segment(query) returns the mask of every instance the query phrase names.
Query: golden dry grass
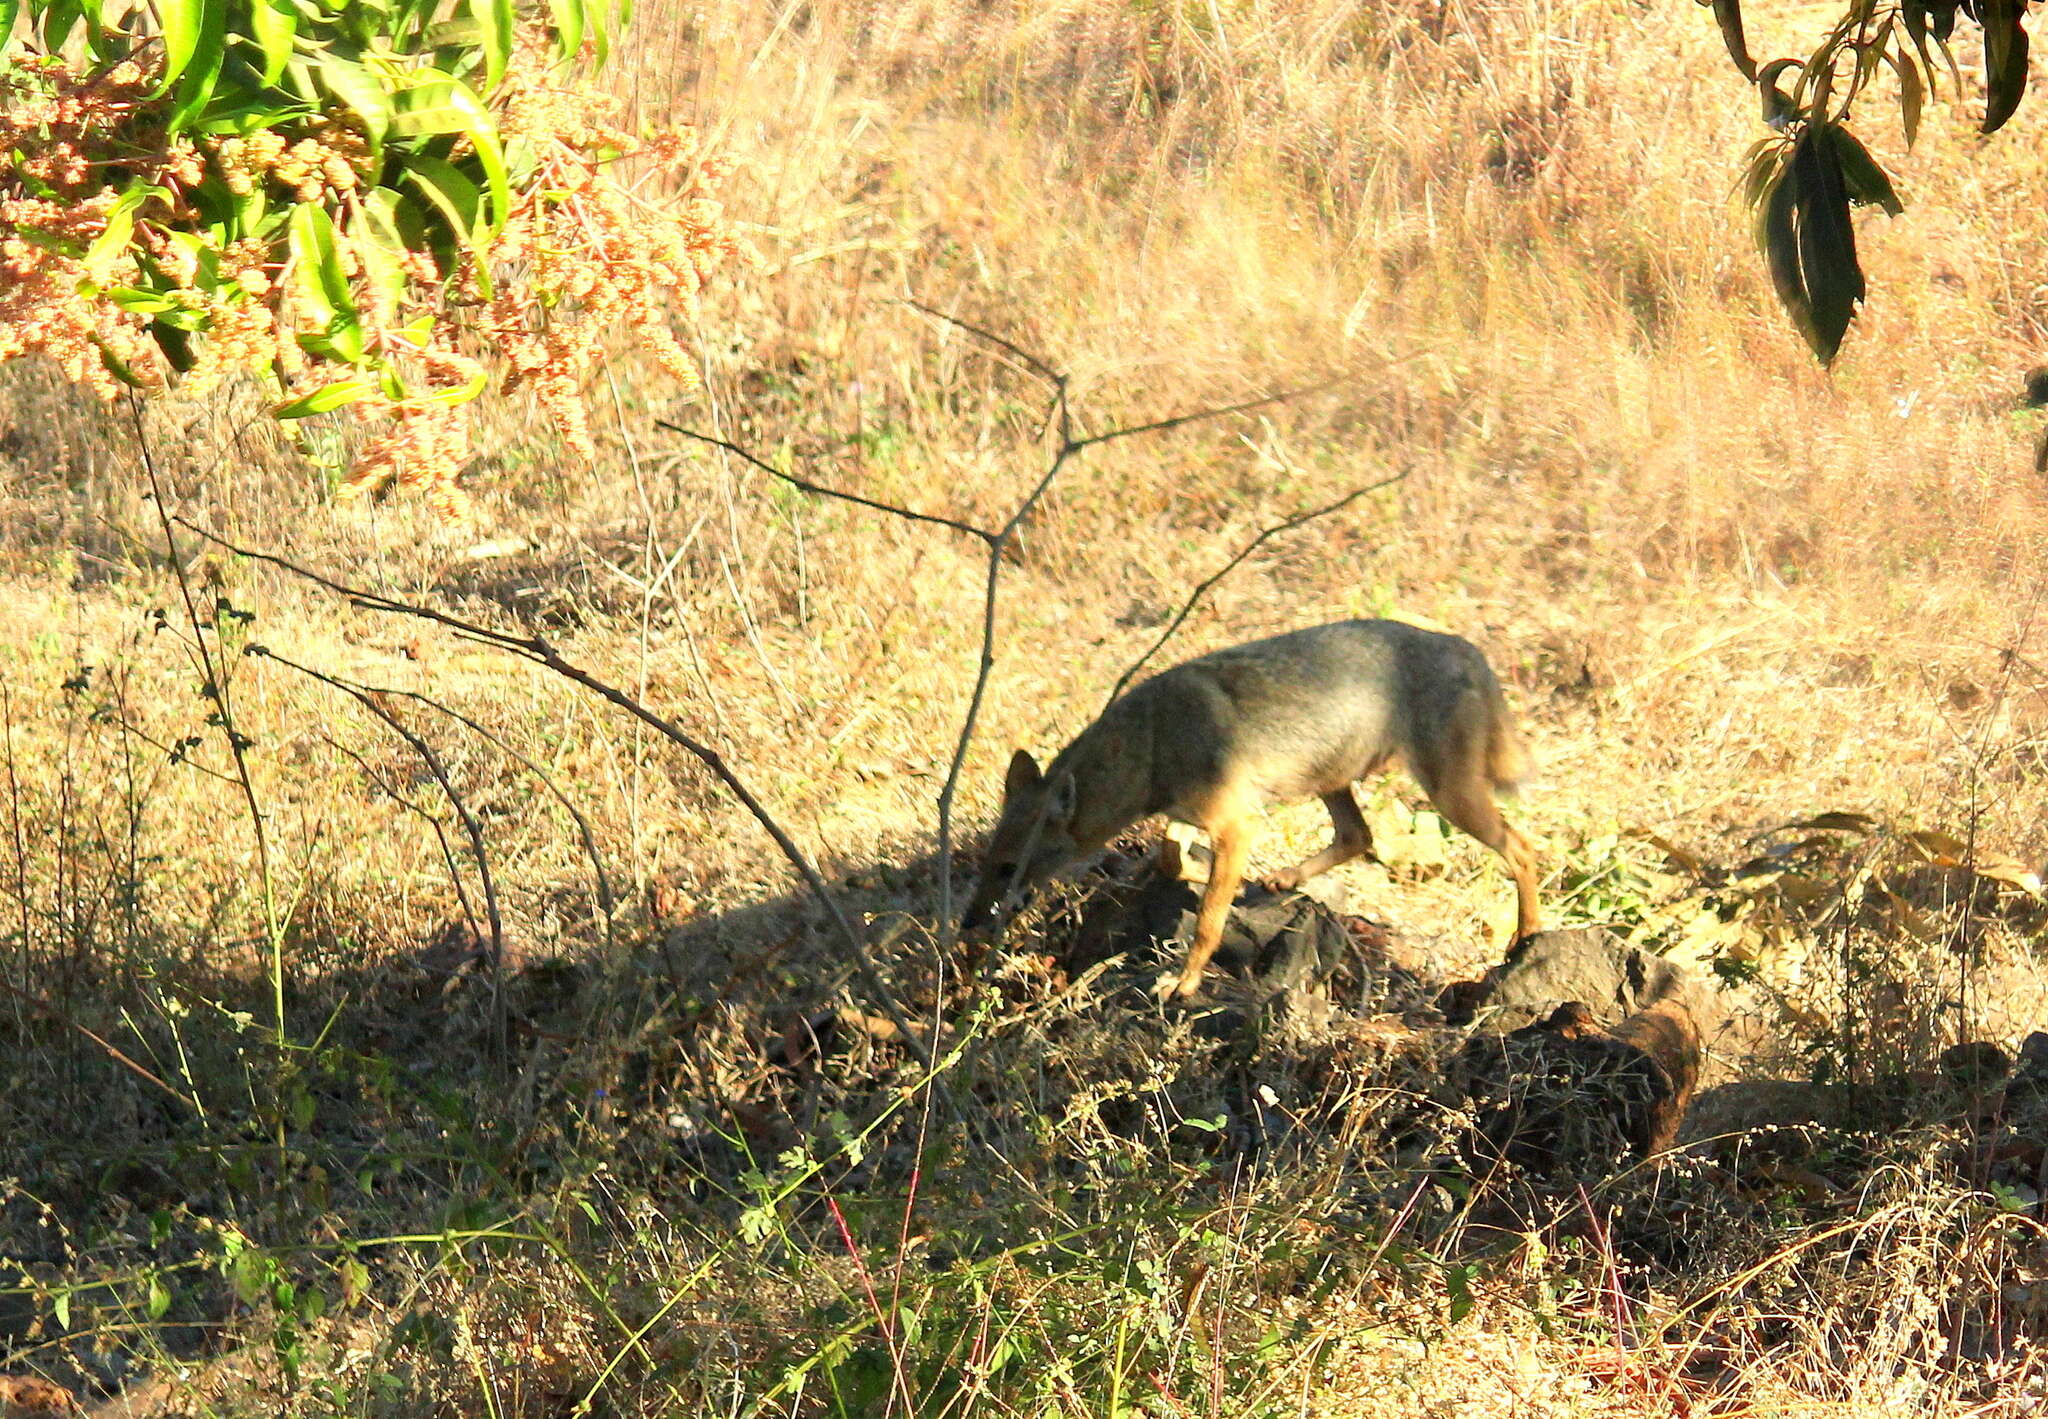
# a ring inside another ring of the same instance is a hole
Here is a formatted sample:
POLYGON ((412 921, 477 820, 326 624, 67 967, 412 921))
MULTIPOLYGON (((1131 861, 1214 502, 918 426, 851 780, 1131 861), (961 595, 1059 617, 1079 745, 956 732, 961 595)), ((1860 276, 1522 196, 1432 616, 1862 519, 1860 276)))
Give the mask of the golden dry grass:
MULTIPOLYGON (((1544 848, 1564 915, 1651 930, 1698 917, 1697 893, 1628 832, 1650 832, 1724 869, 1751 856, 1751 834, 1828 809, 1970 836, 1986 853, 2042 863, 2048 511, 2014 395, 2048 332, 2039 111, 1983 143, 1962 106, 1936 108, 1910 157, 1870 104, 1867 137, 1901 176, 1907 216, 1858 218, 1874 294, 1832 376, 1818 372, 1779 315, 1727 190, 1756 120, 1704 10, 1589 4, 934 4, 645 5, 622 83, 647 113, 694 115, 738 161, 730 203, 762 262, 681 321, 704 353, 707 397, 683 412, 626 356, 594 390, 601 461, 569 465, 531 407, 488 410, 471 479, 480 521, 451 529, 412 505, 339 507, 234 405, 157 411, 151 428, 181 509, 237 541, 498 625, 524 625, 718 747, 860 909, 932 919, 932 811, 979 653, 981 548, 972 540, 791 491, 651 425, 674 416, 861 494, 987 525, 1000 521, 1045 467, 1038 384, 905 296, 989 328, 1068 372, 1084 429, 1097 430, 1341 377, 1321 393, 1085 453, 1056 482, 1005 566, 995 667, 961 793, 965 826, 986 822, 1009 749, 1063 743, 1196 583, 1269 523, 1399 471, 1398 487, 1269 544, 1215 590, 1164 656, 1347 614, 1415 615, 1480 640, 1503 675, 1542 767, 1514 812, 1544 848)), ((411 1021, 405 960, 463 915, 435 818, 477 910, 478 878, 423 761, 351 700, 270 660, 236 660, 234 720, 250 737, 294 999, 357 1050, 518 1105, 521 1146, 588 1171, 536 1178, 487 1126, 407 1121, 369 1155, 441 1159, 345 1224, 408 1233, 460 1225, 449 1198, 499 1199, 563 1245, 506 1262, 503 1276, 396 1250, 309 1373, 356 1386, 362 1355, 413 1367, 350 1412, 540 1412, 585 1392, 629 1346, 568 1259, 603 1256, 624 1313, 644 1318, 730 1217, 652 1182, 726 1098, 754 1098, 776 991, 812 1002, 844 987, 844 961, 817 931, 790 948, 792 875, 749 818, 673 750, 557 679, 431 628, 362 611, 266 568, 210 552, 191 575, 255 614, 246 636, 325 674, 425 693, 483 722, 587 813, 623 910, 608 948, 581 842, 539 776, 424 706, 403 705, 484 828, 509 943, 524 961, 596 962, 577 992, 522 994, 553 1062, 508 1086, 489 1053, 488 1004, 456 992, 445 1039, 411 1021), (457 1337, 438 1366, 394 1342, 419 1298, 457 1337), (666 1046, 727 1001, 717 1046, 666 1046)), ((0 637, 17 848, 0 854, 0 897, 39 1012, 16 1000, 20 1063, 3 1173, 71 1178, 61 1122, 90 1107, 150 1159, 161 1089, 69 1054, 92 1023, 179 1091, 266 1125, 267 946, 260 874, 121 422, 27 368, 7 380, 0 637), (216 1034, 211 1000, 255 1023, 216 1034), (195 735, 197 769, 160 748, 195 735)), ((1650 1292, 1617 1337, 1596 1288, 1549 1312, 1527 1298, 1599 1273, 1598 1253, 1487 1264, 1472 1315, 1446 1329, 1436 1264, 1342 1285, 1269 1394, 1176 1395, 1167 1412, 1347 1412, 1671 1414, 1699 1346, 1727 1345, 1737 1413, 2025 1404, 2024 1379, 1960 1377, 1917 1350, 1943 1334, 1943 1265, 1990 1234, 1874 1206, 1873 1247, 1917 1301, 1888 1311, 1853 1254, 1745 1303, 1787 1310, 1773 1345, 1691 1329, 1645 1338, 1669 1299, 1650 1292)), ((1890 1022, 1884 1065, 1919 1068, 1956 1039, 2022 1036, 2039 981, 2031 917, 1992 915, 1977 959, 1899 935, 1878 975, 1905 983, 1859 1017, 1890 1022)), ((721 1406, 760 1398, 814 1294, 860 1287, 816 1216, 811 1277, 730 1263, 678 1317, 729 1330, 725 1352, 665 1342, 606 1402, 650 1414, 684 1402, 664 1363, 728 1376, 721 1406)), ((1445 867, 1347 868, 1359 908, 1427 944, 1445 977, 1498 957, 1511 897, 1491 856, 1459 840, 1445 867)), ((1290 1226, 1343 1229, 1343 1203, 1268 1177, 1213 1255, 1247 1258, 1290 1226)), ((1773 983, 1822 1039, 1865 989, 1794 939, 1773 983)), ((243 1227, 339 1225, 235 1175, 190 1209, 243 1227)), ((1157 1198, 1220 1198, 1163 1140, 1094 1178, 1108 1193, 1150 1168, 1157 1198)), ((1021 1335, 1055 1325, 1065 1274, 989 1282, 1021 1335)), ((1114 1156, 1125 1144, 1069 1099, 1052 1144, 1114 1156)), ((1306 808, 1274 815, 1273 861, 1325 831, 1306 808)), ((1792 47, 1812 7, 1757 18, 1759 52, 1792 47)), ((329 1139, 296 1166, 345 1176, 363 1155, 329 1139)), ((23 1256, 41 1287, 80 1274, 48 1249, 23 1256)), ((1761 1255, 1680 1272, 1710 1290, 1761 1255)), ((25 1364, 51 1361, 49 1336, 14 1329, 25 1364)), ((822 1083, 792 1118, 851 1105, 822 1083)), ((1184 1239, 1153 1258, 1173 1276, 1198 1249, 1184 1239)), ((913 943, 893 966, 922 981, 931 953, 913 943)), ((1811 1233, 1757 1226, 1763 1255, 1811 1233)), ((766 1129, 754 1167, 803 1135, 766 1129)), ((832 1412, 812 1390, 768 1412, 832 1412)), ((864 1219, 887 1234, 893 1193, 864 1219)))

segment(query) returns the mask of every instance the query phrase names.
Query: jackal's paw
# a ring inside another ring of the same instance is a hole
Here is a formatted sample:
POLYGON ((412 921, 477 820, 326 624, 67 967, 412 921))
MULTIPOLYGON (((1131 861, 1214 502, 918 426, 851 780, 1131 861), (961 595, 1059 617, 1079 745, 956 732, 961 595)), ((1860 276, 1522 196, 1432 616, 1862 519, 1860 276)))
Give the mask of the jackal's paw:
POLYGON ((1201 992, 1201 975, 1190 976, 1181 969, 1161 973, 1155 981, 1153 991, 1155 998, 1167 1003, 1182 1003, 1193 1001, 1201 992))
POLYGON ((1304 878, 1298 868, 1289 868, 1266 876, 1261 879, 1261 885, 1271 892, 1278 893, 1291 891, 1299 887, 1304 878))

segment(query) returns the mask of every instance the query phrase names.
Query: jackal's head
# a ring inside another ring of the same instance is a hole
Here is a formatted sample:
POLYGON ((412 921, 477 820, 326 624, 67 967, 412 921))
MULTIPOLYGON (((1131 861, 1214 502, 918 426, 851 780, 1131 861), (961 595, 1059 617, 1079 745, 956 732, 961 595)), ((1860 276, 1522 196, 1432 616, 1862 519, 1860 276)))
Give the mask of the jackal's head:
POLYGON ((970 930, 987 923, 1004 897, 1014 888, 1022 895, 1083 853, 1072 832, 1076 806, 1076 784, 1070 772, 1046 777, 1028 751, 1018 750, 1008 768, 1002 812, 984 854, 981 877, 961 923, 970 930))

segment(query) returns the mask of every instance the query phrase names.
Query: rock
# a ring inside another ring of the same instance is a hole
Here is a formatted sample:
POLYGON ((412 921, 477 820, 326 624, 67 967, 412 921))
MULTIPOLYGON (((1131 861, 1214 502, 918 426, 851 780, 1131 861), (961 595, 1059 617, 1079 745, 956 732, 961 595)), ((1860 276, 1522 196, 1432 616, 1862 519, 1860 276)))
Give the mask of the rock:
POLYGON ((1561 1005, 1575 1002, 1586 1006, 1597 1020, 1615 1022, 1667 997, 1682 1002, 1697 1023, 1714 1014, 1712 991, 1679 965, 1630 945, 1601 928, 1575 928, 1536 933, 1519 941, 1503 960, 1477 981, 1454 984, 1446 989, 1438 1003, 1450 1024, 1468 1024, 1486 1012, 1486 1028, 1507 1032, 1546 1018, 1561 1005))
POLYGON ((1959 1043, 1944 1050, 1939 1058, 1939 1066, 1943 1074, 1954 1084, 1971 1089, 1988 1088, 2004 1080, 2012 1068, 2012 1062, 2003 1049, 1992 1043, 1979 1041, 1959 1043))
MULTIPOLYGON (((1308 991, 1329 979, 1360 952, 1346 920, 1315 899, 1301 892, 1265 893, 1259 888, 1232 908, 1208 977, 1250 976, 1261 995, 1308 991)), ((1193 933, 1199 894, 1185 882, 1151 876, 1123 891, 1103 891, 1090 902, 1062 957, 1062 966, 1073 975, 1120 954, 1144 961, 1166 947, 1176 963, 1193 933)))

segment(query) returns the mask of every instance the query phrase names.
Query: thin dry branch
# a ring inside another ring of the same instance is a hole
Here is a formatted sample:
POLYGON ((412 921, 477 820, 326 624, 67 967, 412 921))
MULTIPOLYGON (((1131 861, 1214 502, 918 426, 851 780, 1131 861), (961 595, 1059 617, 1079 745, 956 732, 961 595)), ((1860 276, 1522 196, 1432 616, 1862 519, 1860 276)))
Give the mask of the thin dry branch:
POLYGON ((1383 480, 1357 488, 1330 503, 1303 512, 1263 529, 1221 567, 1196 586, 1159 636, 1123 673, 1114 685, 1105 704, 1114 702, 1125 690, 1136 675, 1178 630, 1202 598, 1270 538, 1341 510, 1364 496, 1399 483, 1409 475, 1406 469, 1383 480))
MULTIPOLYGON (((937 801, 939 920, 942 948, 950 946, 957 929, 953 907, 953 809, 964 762, 973 740, 995 660, 996 623, 1002 562, 1017 532, 1072 457, 1097 445, 1264 407, 1332 387, 1342 376, 1222 406, 1203 409, 1083 436, 1075 436, 1068 376, 1007 338, 908 297, 904 304, 992 345, 1049 386, 1050 394, 1042 429, 1058 424, 1059 442, 1042 474, 999 527, 993 530, 958 520, 921 512, 813 482, 787 472, 726 439, 657 419, 659 427, 728 452, 775 478, 797 488, 918 523, 940 526, 978 538, 987 547, 988 561, 984 576, 980 651, 969 699, 937 801)), ((1374 489, 1365 487, 1325 509, 1301 517, 1293 525, 1336 509, 1374 489)))
POLYGON ((725 439, 687 428, 658 417, 655 421, 657 427, 728 452, 760 470, 805 492, 843 501, 910 520, 941 526, 986 540, 995 535, 982 528, 952 519, 923 513, 870 499, 854 493, 821 485, 774 467, 748 450, 725 439))
POLYGON ((171 521, 227 552, 288 572, 368 610, 420 619, 531 661, 588 690, 635 717, 698 760, 734 796, 777 845, 827 911, 851 951, 856 969, 926 1071, 935 1071, 936 1062, 925 1040, 910 1024, 903 1007, 874 964, 865 942, 801 847, 717 751, 628 694, 564 659, 546 638, 502 632, 429 608, 349 585, 275 554, 239 545, 187 519, 166 513, 171 521))
POLYGON ((489 935, 494 1022, 501 1050, 506 1039, 506 1005, 503 987, 504 947, 502 917, 496 885, 485 844, 482 826, 456 787, 440 757, 425 738, 410 728, 378 695, 258 645, 249 646, 246 653, 267 658, 351 696, 404 741, 422 761, 457 815, 469 844, 483 898, 489 935))

